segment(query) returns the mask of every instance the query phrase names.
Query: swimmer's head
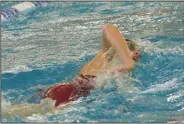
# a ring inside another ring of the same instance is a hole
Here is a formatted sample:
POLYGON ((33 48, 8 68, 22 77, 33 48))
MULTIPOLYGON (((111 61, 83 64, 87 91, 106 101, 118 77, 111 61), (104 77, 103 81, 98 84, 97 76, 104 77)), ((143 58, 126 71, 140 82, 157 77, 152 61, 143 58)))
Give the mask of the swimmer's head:
POLYGON ((128 39, 125 39, 127 43, 128 47, 130 51, 130 53, 132 57, 133 60, 137 62, 140 57, 140 51, 138 45, 135 43, 136 42, 128 39))

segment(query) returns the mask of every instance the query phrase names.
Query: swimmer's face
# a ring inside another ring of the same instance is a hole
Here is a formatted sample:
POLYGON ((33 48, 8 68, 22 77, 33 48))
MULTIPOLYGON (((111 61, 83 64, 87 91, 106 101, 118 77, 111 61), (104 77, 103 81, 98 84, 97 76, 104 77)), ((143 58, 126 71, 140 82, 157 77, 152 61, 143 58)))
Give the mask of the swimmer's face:
POLYGON ((135 51, 130 51, 130 54, 133 60, 137 62, 139 60, 140 56, 140 51, 138 50, 133 50, 135 51))

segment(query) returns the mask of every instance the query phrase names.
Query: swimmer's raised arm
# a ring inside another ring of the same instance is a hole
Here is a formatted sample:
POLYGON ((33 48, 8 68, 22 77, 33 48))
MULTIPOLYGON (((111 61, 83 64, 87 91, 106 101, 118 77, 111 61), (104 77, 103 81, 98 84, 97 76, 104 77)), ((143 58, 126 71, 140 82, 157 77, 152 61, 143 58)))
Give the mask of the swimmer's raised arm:
POLYGON ((115 53, 119 56, 120 60, 123 64, 122 66, 122 64, 117 67, 113 68, 115 69, 122 70, 128 70, 134 67, 135 63, 132 58, 130 54, 130 52, 126 42, 124 38, 118 29, 118 28, 111 24, 106 24, 106 26, 105 24, 103 28, 102 45, 102 49, 104 52, 108 50, 110 46, 111 47, 112 45, 112 48, 117 52, 115 53))

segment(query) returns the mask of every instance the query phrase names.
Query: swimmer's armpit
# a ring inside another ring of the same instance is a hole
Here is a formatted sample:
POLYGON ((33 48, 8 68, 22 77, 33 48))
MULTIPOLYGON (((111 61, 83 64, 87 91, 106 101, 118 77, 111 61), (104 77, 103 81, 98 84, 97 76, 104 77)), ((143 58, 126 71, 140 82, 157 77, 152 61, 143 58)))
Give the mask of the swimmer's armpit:
POLYGON ((115 50, 111 47, 105 54, 105 58, 109 61, 112 60, 115 54, 115 50))

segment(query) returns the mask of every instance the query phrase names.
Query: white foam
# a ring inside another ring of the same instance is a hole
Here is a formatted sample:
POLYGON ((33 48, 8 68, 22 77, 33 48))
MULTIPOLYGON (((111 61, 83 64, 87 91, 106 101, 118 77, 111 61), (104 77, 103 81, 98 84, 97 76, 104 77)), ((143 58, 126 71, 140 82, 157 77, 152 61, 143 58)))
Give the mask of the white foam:
POLYGON ((33 69, 25 65, 18 65, 13 68, 4 70, 4 71, 1 72, 3 73, 16 73, 23 72, 30 71, 33 69))
POLYGON ((131 81, 136 81, 137 83, 137 80, 132 78, 127 74, 124 74, 123 77, 121 73, 117 75, 114 76, 118 78, 115 78, 115 82, 117 86, 117 91, 122 94, 127 93, 129 94, 134 93, 139 93, 139 91, 140 91, 138 87, 136 87, 134 83, 131 81))
POLYGON ((177 111, 184 111, 184 107, 183 107, 179 110, 177 111))
POLYGON ((110 76, 111 78, 110 74, 104 73, 100 73, 102 74, 98 74, 97 77, 95 88, 99 90, 100 89, 102 89, 105 85, 106 84, 107 84, 109 80, 110 82, 110 76))
POLYGON ((184 47, 181 43, 178 47, 178 45, 177 43, 175 47, 174 43, 171 47, 171 45, 167 45, 162 41, 156 42, 154 43, 148 40, 143 40, 137 44, 141 45, 139 46, 142 47, 143 47, 145 52, 151 54, 155 53, 159 54, 161 53, 165 54, 169 53, 182 54, 184 53, 184 49, 182 48, 184 47))
POLYGON ((134 81, 137 80, 132 78, 128 75, 130 74, 124 73, 115 72, 114 74, 106 73, 104 73, 98 74, 96 84, 96 89, 100 89, 104 87, 108 87, 110 85, 116 85, 117 87, 117 92, 122 93, 120 94, 127 93, 138 93, 139 91, 139 89, 134 85, 136 84, 132 83, 133 79, 134 81))
POLYGON ((3 15, 1 15, 1 20, 4 21, 5 19, 3 15))
MULTIPOLYGON (((14 105, 9 105, 11 104, 6 105, 6 107, 3 112, 3 116, 5 117, 8 116, 12 117, 10 116, 18 116, 16 115, 23 116, 32 116, 34 114, 42 115, 50 112, 54 112, 55 110, 55 100, 53 100, 48 98, 46 99, 41 100, 41 103, 39 104, 30 104, 26 103, 14 105), (8 110, 7 108, 8 105, 8 110)), ((7 102, 4 102, 4 104, 7 104, 7 102)))
POLYGON ((19 46, 14 49, 14 50, 19 51, 27 50, 32 49, 38 46, 34 45, 26 45, 24 46, 19 46))
POLYGON ((36 7, 35 6, 32 2, 22 2, 24 3, 20 3, 16 5, 12 6, 12 8, 14 8, 20 12, 25 12, 36 7))
POLYGON ((164 83, 153 85, 151 87, 141 93, 154 93, 160 91, 164 91, 169 90, 174 88, 178 88, 176 87, 178 86, 176 82, 177 82, 177 79, 175 78, 173 79, 168 81, 164 83))
POLYGON ((49 110, 53 109, 55 106, 55 102, 57 101, 47 98, 40 101, 42 102, 40 103, 42 106, 41 110, 42 108, 44 112, 49 112, 49 110))
POLYGON ((3 114, 9 111, 10 107, 11 107, 11 103, 10 102, 5 100, 3 96, 1 96, 1 113, 3 114))
POLYGON ((12 93, 14 94, 22 92, 23 90, 10 89, 5 92, 1 92, 3 93, 1 94, 5 96, 12 93))
POLYGON ((184 96, 184 91, 180 91, 174 94, 170 94, 168 98, 167 99, 168 102, 173 102, 180 98, 184 96))
POLYGON ((28 116, 26 119, 26 121, 31 122, 36 122, 34 121, 39 122, 46 122, 46 118, 43 116, 36 114, 31 115, 33 116, 28 116))

